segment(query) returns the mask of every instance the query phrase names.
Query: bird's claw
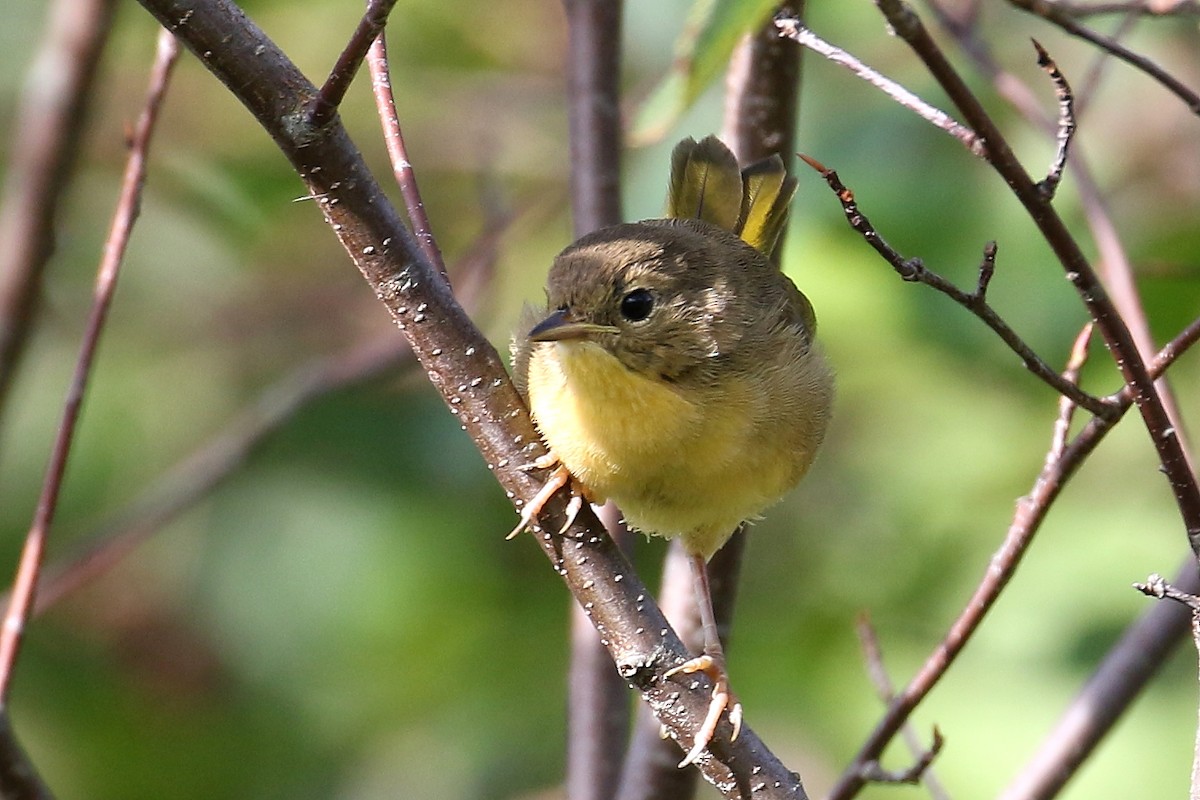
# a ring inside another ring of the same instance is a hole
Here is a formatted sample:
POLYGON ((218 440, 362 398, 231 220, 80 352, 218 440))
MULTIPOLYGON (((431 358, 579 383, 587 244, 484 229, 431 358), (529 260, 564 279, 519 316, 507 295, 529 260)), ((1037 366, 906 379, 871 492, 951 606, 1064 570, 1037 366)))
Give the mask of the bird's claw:
POLYGON ((523 471, 554 468, 546 482, 533 498, 523 507, 517 526, 506 536, 506 540, 514 538, 532 525, 548 500, 564 486, 570 485, 572 494, 565 513, 565 522, 557 533, 561 535, 571 526, 582 507, 584 499, 583 492, 576 487, 573 477, 567 468, 552 453, 548 453, 519 468, 523 471))
POLYGON ((703 671, 713 683, 712 699, 702 725, 695 735, 693 746, 678 766, 682 768, 694 763, 712 741, 722 712, 728 710, 730 723, 733 729, 731 741, 736 740, 740 733, 743 716, 743 707, 730 690, 727 672, 722 662, 711 655, 706 654, 691 659, 673 668, 665 673, 664 678, 669 678, 677 674, 690 674, 703 671))

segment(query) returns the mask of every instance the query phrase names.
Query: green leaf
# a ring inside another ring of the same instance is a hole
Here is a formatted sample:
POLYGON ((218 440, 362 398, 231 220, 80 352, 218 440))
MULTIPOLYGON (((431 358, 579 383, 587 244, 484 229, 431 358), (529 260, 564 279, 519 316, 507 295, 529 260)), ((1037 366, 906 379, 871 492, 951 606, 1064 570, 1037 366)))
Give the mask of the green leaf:
POLYGON ((777 6, 779 0, 695 0, 675 46, 675 56, 672 67, 642 105, 637 114, 630 135, 631 144, 638 146, 661 140, 677 121, 725 68, 736 45, 743 35, 763 24, 777 6))

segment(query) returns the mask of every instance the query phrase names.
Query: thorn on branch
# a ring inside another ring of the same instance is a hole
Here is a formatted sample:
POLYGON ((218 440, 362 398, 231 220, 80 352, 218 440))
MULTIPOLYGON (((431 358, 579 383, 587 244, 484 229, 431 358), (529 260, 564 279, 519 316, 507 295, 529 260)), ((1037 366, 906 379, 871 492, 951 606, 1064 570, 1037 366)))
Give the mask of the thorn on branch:
POLYGON ((908 769, 901 771, 887 770, 882 767, 878 761, 869 761, 862 765, 860 775, 863 780, 877 783, 896 784, 917 784, 940 752, 944 744, 944 738, 939 729, 934 725, 933 732, 933 740, 930 747, 908 769))
POLYGON ((1074 96, 1070 85, 1049 54, 1036 39, 1031 39, 1038 56, 1037 63, 1047 74, 1052 81, 1059 106, 1056 140, 1057 150, 1046 177, 1037 184, 1038 191, 1046 201, 1053 199, 1065 167, 1071 142, 1077 127, 1074 109, 1074 96))

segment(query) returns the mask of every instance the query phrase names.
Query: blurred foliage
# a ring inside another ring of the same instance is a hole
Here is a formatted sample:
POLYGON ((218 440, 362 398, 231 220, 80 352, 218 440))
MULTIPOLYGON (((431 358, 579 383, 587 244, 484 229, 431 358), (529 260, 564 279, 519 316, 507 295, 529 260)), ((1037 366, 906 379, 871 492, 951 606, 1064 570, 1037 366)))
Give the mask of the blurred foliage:
MULTIPOLYGON (((337 392, 307 407, 218 489, 105 576, 32 625, 12 698, 15 728, 62 798, 556 798, 562 772, 568 595, 529 539, 503 541, 516 516, 473 448, 420 375, 403 373, 337 392)), ((912 674, 969 595, 1043 461, 1057 402, 979 322, 924 287, 901 283, 849 229, 823 181, 803 171, 785 261, 814 302, 840 387, 835 422, 821 458, 803 486, 752 530, 730 666, 750 722, 819 797, 881 713, 856 649, 855 616, 870 612, 897 683, 912 674)), ((308 362, 368 336, 397 336, 372 296, 267 138, 192 57, 184 57, 153 152, 150 184, 90 393, 50 553, 59 557, 222 427, 264 388, 308 362)), ((993 797, 1026 759, 1121 629, 1149 607, 1128 585, 1154 571, 1173 572, 1185 552, 1183 532, 1145 433, 1131 413, 1064 492, 1021 570, 972 645, 914 719, 923 736, 937 723, 949 741, 936 769, 958 799, 993 797)), ((551 256, 568 241, 563 11, 547 0, 472 5, 416 0, 398 5, 390 29, 394 79, 405 131, 437 235, 450 261, 468 249, 498 205, 518 214, 500 244, 497 280, 473 315, 502 349, 523 300, 536 298, 551 256)), ((838 170, 878 228, 898 249, 971 286, 985 241, 1000 241, 993 302, 1050 363, 1061 364, 1085 315, 1058 267, 1005 187, 958 146, 838 67, 807 56, 799 148, 838 170)), ((33 508, 122 166, 124 125, 137 114, 154 45, 154 25, 138 7, 122 6, 47 283, 45 308, 0 435, 0 556, 12 565, 33 508)), ((1083 112, 1078 144, 1104 188, 1160 342, 1200 312, 1200 129, 1176 100, 1143 76, 1112 62, 1083 112)), ((1174 660, 1065 793, 1066 798, 1182 795, 1187 784, 1196 713, 1191 655, 1174 660)), ((313 78, 322 75, 355 23, 362 3, 253 1, 246 9, 313 78)), ((945 99, 867 3, 811 3, 811 25, 937 105, 945 99)), ((1055 107, 1027 39, 1036 35, 1070 78, 1094 67, 1096 52, 1029 17, 986 3, 982 28, 999 61, 1055 107)), ((627 4, 625 82, 630 116, 663 78, 689 10, 683 1, 627 4)), ((660 213, 670 141, 720 128, 719 80, 659 143, 627 153, 625 199, 631 219, 660 213)), ((1200 85, 1195 23, 1146 20, 1127 40, 1193 86, 1200 85)), ((7 132, 44 8, 17 3, 23 22, 0 33, 0 117, 7 132)), ((1034 173, 1049 162, 1053 147, 974 76, 972 81, 1034 173)), ((342 115, 379 176, 389 174, 365 78, 352 91, 342 115)), ((1194 356, 1172 372, 1186 418, 1200 412, 1194 356)), ((1084 383, 1101 394, 1120 385, 1103 348, 1095 345, 1084 383)), ((1069 172, 1056 203, 1093 253, 1069 172)), ((642 573, 652 579, 663 543, 638 545, 642 573)), ((866 798, 908 791, 871 787, 866 798)))

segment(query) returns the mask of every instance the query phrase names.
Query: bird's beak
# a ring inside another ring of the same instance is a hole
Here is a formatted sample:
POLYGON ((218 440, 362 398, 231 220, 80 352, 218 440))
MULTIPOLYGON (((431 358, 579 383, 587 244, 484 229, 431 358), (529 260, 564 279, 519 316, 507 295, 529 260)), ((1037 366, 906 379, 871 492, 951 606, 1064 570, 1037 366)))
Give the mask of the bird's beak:
POLYGON ((614 333, 619 330, 614 327, 578 321, 573 318, 569 309, 558 309, 529 331, 529 338, 535 342, 546 342, 586 338, 590 335, 602 333, 614 333))

